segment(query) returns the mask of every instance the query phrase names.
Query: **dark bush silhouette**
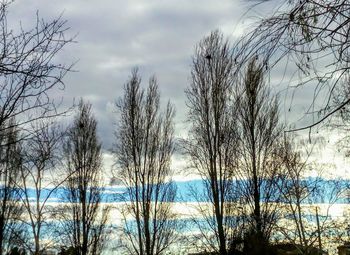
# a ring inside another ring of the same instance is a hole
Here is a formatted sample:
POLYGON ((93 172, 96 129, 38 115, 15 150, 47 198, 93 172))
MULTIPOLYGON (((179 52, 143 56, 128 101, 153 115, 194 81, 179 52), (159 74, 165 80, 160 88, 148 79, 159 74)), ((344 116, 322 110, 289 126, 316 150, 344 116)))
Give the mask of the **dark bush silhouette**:
POLYGON ((26 255, 26 252, 24 250, 17 247, 13 247, 7 254, 8 255, 26 255))
POLYGON ((61 247, 61 249, 58 254, 59 255, 74 255, 79 254, 79 249, 72 246, 68 247, 61 247))

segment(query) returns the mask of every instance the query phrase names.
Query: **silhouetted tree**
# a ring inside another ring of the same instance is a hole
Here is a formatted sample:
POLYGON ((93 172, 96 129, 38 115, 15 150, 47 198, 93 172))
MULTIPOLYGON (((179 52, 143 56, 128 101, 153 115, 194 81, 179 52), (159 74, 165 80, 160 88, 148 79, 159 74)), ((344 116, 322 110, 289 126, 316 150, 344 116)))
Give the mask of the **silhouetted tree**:
POLYGON ((61 161, 61 143, 63 136, 57 125, 46 123, 42 120, 36 124, 33 123, 35 132, 30 139, 25 140, 22 144, 22 151, 23 162, 19 176, 17 186, 21 191, 21 195, 26 215, 28 219, 25 223, 28 227, 31 238, 26 245, 27 250, 32 254, 39 255, 43 253, 50 243, 42 244, 41 239, 52 237, 53 232, 52 219, 54 209, 47 203, 57 189, 58 189, 65 179, 58 169, 61 161))
MULTIPOLYGON (((221 255, 227 254, 228 244, 232 239, 233 219, 233 213, 236 209, 233 203, 235 199, 234 194, 234 177, 237 164, 237 134, 235 107, 232 97, 233 81, 232 77, 234 65, 231 48, 228 42, 218 30, 203 39, 196 47, 192 63, 191 78, 190 86, 186 91, 188 111, 188 121, 191 125, 188 138, 184 142, 184 149, 190 161, 191 169, 195 169, 200 175, 204 184, 205 190, 203 194, 206 201, 210 203, 209 208, 198 208, 205 222, 210 228, 209 234, 204 226, 198 226, 210 249, 218 250, 221 255)), ((199 224, 204 223, 200 219, 199 224)))
POLYGON ((1 57, 0 66, 0 92, 1 96, 0 105, 0 149, 2 185, 1 190, 0 235, 0 254, 4 253, 6 243, 13 243, 19 236, 19 231, 12 231, 20 225, 20 216, 22 209, 17 202, 19 198, 18 180, 20 176, 19 167, 22 163, 19 155, 17 142, 31 135, 33 130, 28 130, 28 124, 38 119, 48 118, 59 114, 56 103, 50 96, 50 92, 64 87, 63 78, 71 69, 71 65, 67 66, 57 63, 54 59, 67 44, 72 41, 72 38, 66 38, 65 34, 68 29, 66 22, 61 16, 49 21, 42 20, 38 15, 34 27, 26 31, 22 26, 17 30, 9 27, 8 17, 9 9, 13 1, 5 1, 0 2, 0 53, 1 57), (21 132, 18 136, 19 128, 21 132))
POLYGON ((94 255, 100 254, 104 246, 106 225, 109 211, 109 207, 102 204, 102 193, 104 189, 101 179, 102 171, 102 161, 101 144, 96 134, 97 122, 91 112, 91 104, 86 103, 81 100, 78 107, 78 112, 74 119, 73 125, 68 130, 66 139, 64 143, 64 154, 66 166, 65 165, 67 180, 65 183, 65 198, 69 204, 65 206, 62 214, 63 226, 63 236, 67 238, 66 242, 70 244, 76 250, 76 254, 83 255, 91 254, 94 255))
MULTIPOLYGON (((50 97, 50 91, 64 88, 63 79, 66 73, 70 71, 71 66, 66 66, 53 60, 68 43, 72 42, 72 38, 66 37, 65 34, 68 29, 66 22, 61 16, 48 22, 37 16, 36 23, 32 29, 24 30, 22 26, 17 33, 15 29, 9 27, 9 23, 7 17, 12 1, 5 0, 0 2, 0 53, 1 57, 0 66, 0 92, 1 96, 0 107, 0 132, 7 128, 11 128, 9 120, 16 117, 16 121, 11 124, 21 127, 26 127, 26 124, 38 119, 58 115, 57 102, 50 97)), ((23 128, 21 138, 25 137, 31 133, 23 133, 27 130, 23 128)))
POLYGON ((170 167, 171 157, 174 149, 173 138, 173 120, 174 110, 169 102, 164 113, 160 113, 160 97, 157 82, 155 77, 150 78, 147 92, 140 87, 141 79, 136 68, 130 79, 125 85, 124 97, 116 103, 120 114, 117 126, 115 151, 117 171, 115 176, 126 187, 124 213, 124 231, 125 237, 122 241, 122 245, 129 254, 149 255, 164 254, 167 250, 176 240, 177 222, 171 206, 175 199, 176 189, 171 180, 173 173, 170 167))
POLYGON ((310 254, 317 246, 320 251, 324 246, 323 241, 327 239, 327 243, 342 231, 344 232, 344 227, 337 226, 335 221, 330 216, 330 210, 333 205, 338 202, 344 189, 344 185, 340 180, 334 179, 325 179, 322 175, 322 167, 309 159, 313 152, 312 149, 317 146, 313 145, 307 147, 301 139, 297 144, 293 136, 285 136, 284 145, 280 154, 282 158, 285 181, 279 186, 279 190, 282 195, 281 201, 284 206, 280 208, 284 215, 283 224, 278 224, 276 230, 283 234, 284 240, 289 242, 305 254, 310 254), (313 169, 313 177, 309 175, 313 169))
POLYGON ((263 78, 263 67, 254 59, 249 62, 244 76, 238 88, 235 92, 235 96, 237 104, 237 117, 240 131, 239 142, 239 179, 240 190, 246 204, 248 217, 249 229, 247 233, 247 238, 248 254, 267 254, 265 248, 268 247, 268 243, 272 228, 276 222, 278 212, 277 207, 280 197, 278 190, 279 180, 281 168, 281 160, 279 160, 279 151, 281 144, 282 127, 279 123, 278 101, 276 97, 272 96, 263 78))
POLYGON ((14 120, 11 118, 11 123, 7 124, 7 122, 2 123, 2 125, 8 125, 8 127, 3 127, 0 133, 0 177, 1 181, 0 194, 0 254, 5 254, 5 252, 9 250, 15 245, 22 245, 23 239, 21 235, 22 227, 22 207, 20 202, 21 196, 21 192, 17 187, 17 183, 20 177, 20 173, 22 161, 21 152, 17 142, 18 136, 18 132, 15 127, 14 120))
POLYGON ((350 1, 346 0, 293 0, 291 1, 283 1, 273 14, 261 19, 253 30, 242 38, 236 46, 237 51, 236 60, 238 65, 243 66, 253 57, 258 56, 266 69, 271 70, 283 68, 284 67, 291 72, 285 74, 286 80, 292 89, 304 89, 313 85, 314 91, 313 96, 309 99, 310 105, 306 113, 313 115, 314 119, 312 124, 297 128, 297 130, 314 127, 340 110, 350 102, 349 94, 343 94, 339 88, 344 85, 349 87, 348 77, 350 72, 349 65, 349 38, 348 34, 350 25, 348 12, 350 5, 350 1), (337 102, 332 101, 332 97, 338 98, 337 102))

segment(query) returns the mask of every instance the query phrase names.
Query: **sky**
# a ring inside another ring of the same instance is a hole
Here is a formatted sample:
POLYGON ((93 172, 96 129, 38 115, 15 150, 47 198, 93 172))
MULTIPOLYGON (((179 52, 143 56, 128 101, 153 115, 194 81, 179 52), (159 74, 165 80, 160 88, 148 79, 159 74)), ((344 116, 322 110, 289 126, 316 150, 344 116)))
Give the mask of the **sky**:
POLYGON ((70 29, 66 36, 75 36, 76 43, 67 46, 57 60, 67 64, 77 61, 74 67, 75 72, 69 73, 65 78, 66 89, 63 93, 64 99, 67 105, 72 102, 73 98, 78 99, 82 97, 92 103, 99 124, 99 132, 105 149, 112 147, 114 125, 116 118, 114 102, 122 96, 124 84, 130 76, 132 68, 138 67, 143 78, 143 85, 146 86, 150 76, 156 74, 159 84, 162 101, 170 100, 175 105, 177 114, 176 121, 176 129, 179 133, 185 119, 185 96, 184 91, 189 83, 189 79, 191 60, 195 45, 205 36, 215 29, 219 29, 230 39, 238 38, 244 32, 243 28, 249 17, 243 17, 245 13, 254 2, 248 2, 241 0, 195 0, 191 1, 185 0, 152 0, 148 1, 138 0, 106 0, 102 1, 82 0, 16 0, 9 10, 10 26, 16 27, 20 20, 23 26, 33 27, 37 10, 42 18, 49 20, 62 14, 70 29))
MULTIPOLYGON (((9 26, 18 29, 20 23, 25 28, 34 27, 37 10, 40 17, 49 20, 60 15, 67 20, 68 29, 66 36, 75 38, 75 42, 67 46, 57 57, 56 61, 67 64, 75 62, 74 72, 68 73, 64 80, 66 86, 64 91, 59 96, 63 97, 65 107, 70 106, 75 98, 76 102, 81 97, 92 103, 94 112, 98 122, 98 132, 103 144, 103 149, 107 152, 113 147, 115 125, 117 118, 114 105, 116 100, 123 95, 123 86, 130 76, 131 71, 134 67, 138 67, 143 78, 143 86, 147 86, 148 78, 155 73, 158 79, 162 102, 170 101, 174 104, 176 109, 175 128, 177 136, 182 136, 186 130, 186 101, 184 92, 189 83, 191 60, 195 46, 201 39, 212 31, 218 29, 222 31, 226 37, 233 41, 252 30, 257 19, 273 12, 283 1, 279 0, 267 1, 252 9, 256 2, 251 0, 136 0, 102 0, 98 1, 88 0, 16 0, 9 9, 9 26)), ((299 126, 303 124, 303 113, 307 108, 313 89, 295 93, 293 101, 293 110, 287 113, 285 105, 290 102, 290 94, 281 95, 282 105, 282 119, 291 121, 287 125, 293 124, 299 126)), ((285 85, 279 83, 282 70, 276 70, 271 81, 277 92, 285 85)), ((112 162, 113 158, 107 155, 105 160, 112 162)), ((182 160, 174 158, 177 163, 182 160)))

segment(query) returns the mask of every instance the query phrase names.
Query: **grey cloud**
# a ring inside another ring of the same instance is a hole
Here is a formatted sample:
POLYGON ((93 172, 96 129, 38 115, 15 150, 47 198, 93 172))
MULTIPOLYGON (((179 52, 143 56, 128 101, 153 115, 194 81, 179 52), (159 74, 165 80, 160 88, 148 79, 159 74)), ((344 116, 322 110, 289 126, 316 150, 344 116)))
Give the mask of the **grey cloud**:
POLYGON ((21 19, 24 24, 30 24, 35 18, 35 13, 38 8, 41 17, 48 19, 56 17, 63 12, 63 17, 68 20, 68 24, 71 28, 69 35, 78 34, 76 43, 64 50, 57 60, 68 63, 79 59, 75 67, 78 72, 68 74, 65 81, 66 87, 64 94, 65 104, 69 105, 73 98, 84 97, 92 102, 99 124, 99 133, 103 141, 105 148, 111 148, 113 140, 113 131, 116 118, 110 109, 116 99, 123 94, 123 85, 128 78, 132 67, 139 66, 143 77, 143 82, 146 86, 149 77, 155 73, 158 79, 163 101, 171 100, 175 105, 177 113, 177 134, 183 132, 186 109, 184 91, 188 84, 188 79, 190 71, 191 56, 195 45, 200 39, 212 30, 224 28, 228 36, 235 37, 235 27, 239 29, 240 19, 249 6, 245 2, 237 0, 195 0, 191 1, 185 0, 176 1, 172 0, 163 1, 159 0, 150 1, 138 0, 107 0, 103 1, 81 0, 62 0, 58 1, 32 0, 21 1, 17 0, 11 10, 11 24, 21 19))

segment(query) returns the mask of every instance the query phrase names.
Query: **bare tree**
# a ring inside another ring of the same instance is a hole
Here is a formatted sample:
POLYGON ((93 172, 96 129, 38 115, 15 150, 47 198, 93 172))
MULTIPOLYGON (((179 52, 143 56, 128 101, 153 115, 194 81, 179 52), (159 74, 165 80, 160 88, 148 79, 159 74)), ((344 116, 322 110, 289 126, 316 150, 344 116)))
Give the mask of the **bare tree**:
POLYGON ((241 193, 248 208, 248 212, 250 227, 247 238, 252 238, 246 243, 249 254, 263 254, 267 252, 266 250, 272 229, 277 219, 277 206, 280 196, 278 191, 278 187, 281 165, 279 158, 280 139, 282 134, 282 127, 279 123, 278 101, 277 98, 271 95, 268 87, 264 81, 263 74, 263 66, 257 63, 255 57, 248 65, 244 78, 236 92, 235 96, 237 103, 237 117, 239 124, 240 131, 239 144, 239 171, 238 175, 240 179, 241 193))
POLYGON ((117 126, 115 151, 117 171, 116 176, 126 188, 124 212, 125 219, 124 229, 125 239, 122 244, 129 254, 149 255, 164 254, 176 240, 177 222, 171 206, 175 199, 176 189, 171 180, 173 173, 170 167, 171 157, 174 149, 173 138, 173 122, 174 110, 169 102, 164 113, 160 113, 160 98, 156 78, 152 77, 149 81, 149 86, 146 93, 140 86, 141 79, 136 68, 130 79, 125 85, 124 97, 116 103, 120 114, 120 118, 117 126), (128 220, 131 216, 132 221, 128 220))
POLYGON ((193 59, 191 75, 191 82, 190 87, 186 90, 187 100, 187 105, 189 109, 188 117, 188 121, 191 125, 188 138, 184 143, 185 152, 189 156, 191 167, 195 169, 201 176, 205 187, 204 195, 208 200, 212 207, 205 210, 200 210, 204 215, 205 222, 209 225, 215 237, 214 239, 209 236, 202 230, 204 238, 211 244, 210 248, 218 251, 222 254, 227 254, 228 244, 231 240, 230 232, 233 209, 233 185, 235 170, 237 166, 237 132, 235 118, 234 114, 235 108, 232 98, 233 81, 232 77, 234 65, 232 55, 232 50, 228 42, 219 31, 215 31, 205 38, 197 45, 193 59))
POLYGON ((338 88, 344 85, 348 87, 349 63, 349 35, 350 17, 348 11, 350 6, 350 2, 346 0, 304 0, 296 1, 284 1, 271 16, 261 19, 255 28, 238 42, 236 60, 239 65, 258 55, 266 69, 281 68, 281 65, 285 65, 286 70, 293 70, 294 74, 286 74, 286 82, 297 81, 289 84, 293 89, 305 89, 311 86, 315 89, 312 98, 310 98, 310 106, 306 113, 313 115, 314 121, 310 125, 302 126, 296 130, 314 127, 339 111, 350 102, 349 94, 341 94, 338 88), (332 97, 338 98, 337 102, 332 101, 332 97))
MULTIPOLYGON (((72 41, 71 37, 66 39, 64 35, 68 29, 66 21, 59 17, 48 22, 43 20, 37 15, 36 24, 32 29, 25 30, 20 26, 18 30, 9 27, 7 16, 12 1, 0 1, 0 53, 1 57, 0 66, 0 92, 1 96, 0 103, 0 134, 2 141, 0 150, 2 159, 8 158, 8 152, 12 151, 20 145, 16 144, 19 139, 26 138, 31 135, 31 131, 27 132, 27 124, 37 119, 44 118, 57 115, 57 104, 50 96, 50 91, 64 88, 63 78, 67 72, 71 69, 71 65, 67 66, 56 63, 54 59, 65 46, 72 41), (17 133, 17 128, 21 128, 21 135, 12 135, 11 139, 6 138, 11 133, 17 133), (15 143, 12 145, 8 142, 15 143)), ((14 209, 17 204, 12 200, 19 195, 15 195, 18 187, 13 186, 18 180, 20 170, 9 166, 14 164, 14 160, 20 158, 16 156, 11 156, 11 164, 3 163, 2 168, 3 179, 5 184, 2 191, 2 230, 2 234, 5 235, 7 223, 11 222, 12 214, 15 210, 19 215, 21 208, 14 209)), ((5 242, 8 237, 0 236, 1 242, 5 242)), ((1 248, 1 252, 5 251, 2 243, 1 248)))
POLYGON ((2 203, 0 244, 1 254, 6 250, 4 246, 10 239, 15 240, 14 236, 9 237, 10 229, 10 224, 15 227, 19 226, 20 215, 22 208, 18 205, 19 193, 18 181, 20 176, 19 167, 22 163, 17 151, 19 146, 18 141, 28 137, 32 134, 27 125, 35 120, 55 116, 59 114, 57 110, 58 104, 50 96, 50 92, 64 88, 63 77, 71 70, 71 65, 65 66, 53 60, 67 44, 72 42, 72 38, 66 38, 65 34, 68 29, 66 22, 61 16, 50 21, 44 21, 37 15, 36 22, 33 28, 26 30, 21 26, 17 29, 9 26, 7 15, 13 1, 2 0, 0 4, 0 53, 1 57, 0 64, 0 92, 1 96, 0 103, 0 134, 1 140, 0 149, 2 185, 1 190, 2 203), (20 136, 17 129, 21 129, 20 136))
POLYGON ((303 181, 305 170, 307 166, 307 160, 303 160, 300 153, 293 151, 292 144, 288 141, 285 142, 283 157, 284 157, 284 165, 287 172, 288 180, 280 189, 284 197, 283 202, 287 202, 286 204, 290 206, 288 211, 292 212, 293 218, 295 225, 296 235, 300 244, 307 247, 308 242, 306 236, 305 224, 303 219, 302 212, 302 203, 306 200, 310 193, 310 185, 308 185, 307 181, 303 181))
MULTIPOLYGON (((1 180, 0 195, 0 254, 4 254, 14 246, 21 246, 23 239, 20 232, 22 229, 22 207, 20 202, 21 196, 21 192, 17 188, 17 182, 19 178, 22 161, 20 149, 16 142, 18 133, 13 122, 7 125, 12 127, 10 128, 4 128, 5 131, 1 132, 0 139, 0 176, 1 180)), ((6 126, 7 122, 1 124, 6 126)))
POLYGON ((53 208, 47 203, 63 182, 64 178, 60 177, 59 167, 61 160, 60 155, 63 135, 56 124, 45 123, 42 119, 37 125, 38 127, 32 128, 37 131, 32 135, 30 139, 25 140, 22 144, 22 152, 23 161, 18 182, 16 187, 21 191, 23 203, 28 221, 25 222, 32 237, 26 245, 27 250, 36 255, 42 254, 50 243, 42 244, 42 239, 52 239, 53 229, 54 227, 52 223, 53 208))
POLYGON ((323 248, 326 239, 334 241, 335 237, 341 232, 345 233, 345 228, 336 226, 337 222, 330 217, 330 210, 334 204, 338 202, 344 190, 344 185, 340 180, 334 179, 325 179, 322 175, 322 166, 311 161, 310 157, 314 151, 316 144, 306 147, 302 140, 297 143, 295 141, 295 137, 290 136, 286 136, 284 144, 280 154, 283 159, 283 165, 285 181, 279 186, 279 190, 282 195, 281 203, 283 204, 284 224, 279 224, 276 230, 283 234, 285 240, 291 243, 304 254, 310 254, 317 247, 320 252, 323 248), (317 172, 317 176, 309 177, 311 169, 314 173, 317 172))
POLYGON ((64 143, 64 154, 66 165, 66 172, 67 180, 65 184, 65 198, 69 204, 63 208, 66 210, 61 215, 63 219, 63 236, 67 237, 67 242, 74 247, 76 254, 83 255, 89 254, 94 255, 100 254, 103 248, 109 210, 109 206, 104 206, 102 193, 104 189, 101 179, 102 171, 102 160, 101 145, 96 134, 97 122, 93 116, 91 110, 91 104, 86 103, 81 100, 79 104, 78 112, 74 119, 73 125, 69 128, 66 139, 64 143))
MULTIPOLYGON (((68 29, 66 21, 59 17, 48 22, 43 20, 37 15, 36 24, 31 30, 24 30, 21 26, 19 32, 9 27, 7 19, 8 12, 12 1, 3 0, 0 3, 0 51, 1 58, 0 65, 0 80, 1 78, 0 91, 1 96, 0 105, 0 122, 1 132, 6 128, 11 128, 8 121, 15 116, 16 122, 11 123, 20 127, 39 118, 46 118, 57 115, 57 102, 50 97, 50 92, 55 90, 64 88, 63 78, 67 72, 71 70, 71 65, 67 66, 57 63, 53 60, 67 44, 73 41, 71 38, 66 38, 65 34, 68 29), (6 121, 8 125, 3 125, 6 121)), ((23 129, 21 137, 25 137, 23 129)))

